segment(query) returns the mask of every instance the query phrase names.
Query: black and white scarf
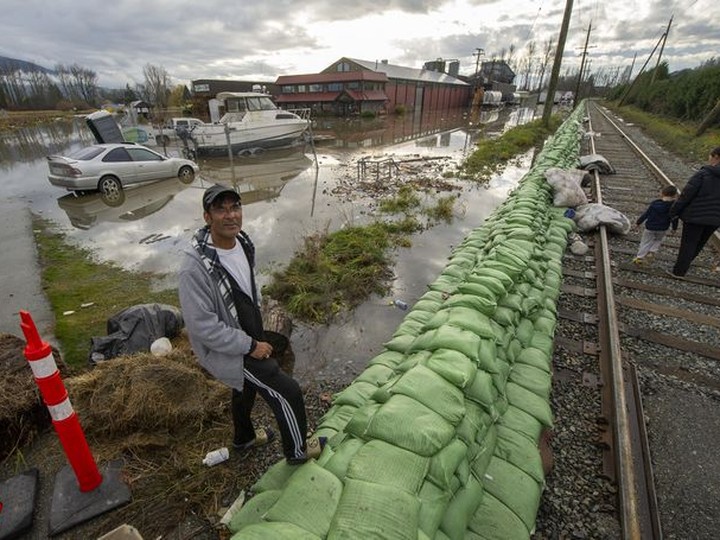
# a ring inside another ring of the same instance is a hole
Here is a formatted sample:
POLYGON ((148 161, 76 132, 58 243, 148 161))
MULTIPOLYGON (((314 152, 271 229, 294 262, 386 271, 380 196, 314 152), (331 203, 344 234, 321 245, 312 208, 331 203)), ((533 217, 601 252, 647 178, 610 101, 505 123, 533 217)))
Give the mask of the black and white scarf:
MULTIPOLYGON (((234 319, 237 320, 238 316, 229 275, 225 268, 221 264, 218 253, 210 242, 210 228, 206 225, 195 233, 191 241, 192 247, 196 250, 209 274, 217 282, 220 289, 223 301, 228 310, 234 319)), ((248 235, 244 231, 240 231, 236 238, 245 250, 251 270, 254 266, 254 246, 248 235)))

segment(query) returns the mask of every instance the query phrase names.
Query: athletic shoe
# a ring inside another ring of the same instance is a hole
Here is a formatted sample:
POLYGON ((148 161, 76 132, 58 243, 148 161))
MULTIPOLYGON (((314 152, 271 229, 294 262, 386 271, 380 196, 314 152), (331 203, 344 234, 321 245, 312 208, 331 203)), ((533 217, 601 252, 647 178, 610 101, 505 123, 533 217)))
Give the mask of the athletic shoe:
POLYGON ((256 430, 255 431, 255 438, 250 441, 243 443, 237 443, 233 442, 233 448, 237 451, 243 451, 247 450, 268 444, 275 439, 275 432, 269 428, 261 428, 256 430))

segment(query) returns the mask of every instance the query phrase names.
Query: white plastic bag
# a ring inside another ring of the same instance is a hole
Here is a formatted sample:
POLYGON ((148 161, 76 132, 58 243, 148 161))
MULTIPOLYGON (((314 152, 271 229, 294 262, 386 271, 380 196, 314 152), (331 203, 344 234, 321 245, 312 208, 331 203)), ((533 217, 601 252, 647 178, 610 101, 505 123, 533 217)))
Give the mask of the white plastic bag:
POLYGON ((602 224, 606 225, 609 232, 624 235, 628 233, 631 227, 631 223, 625 215, 613 208, 597 203, 589 203, 576 208, 575 213, 574 220, 579 230, 587 232, 595 229, 602 224))
POLYGON ((576 207, 580 205, 587 204, 588 200, 581 186, 584 177, 588 174, 584 171, 573 169, 568 170, 552 167, 546 170, 544 174, 548 182, 553 188, 554 197, 553 200, 553 205, 557 207, 576 207))

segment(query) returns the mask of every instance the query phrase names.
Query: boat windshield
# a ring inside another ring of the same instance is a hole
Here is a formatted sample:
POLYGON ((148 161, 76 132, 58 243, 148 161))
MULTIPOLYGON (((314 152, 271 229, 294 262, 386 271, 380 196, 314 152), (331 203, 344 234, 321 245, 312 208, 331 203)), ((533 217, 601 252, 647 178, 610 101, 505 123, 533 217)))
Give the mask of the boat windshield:
POLYGON ((273 110, 278 109, 269 97, 248 97, 247 100, 247 109, 250 111, 269 110, 273 110))
POLYGON ((275 110, 278 108, 269 97, 262 96, 258 97, 228 98, 226 103, 227 107, 227 112, 238 112, 271 110, 275 110))

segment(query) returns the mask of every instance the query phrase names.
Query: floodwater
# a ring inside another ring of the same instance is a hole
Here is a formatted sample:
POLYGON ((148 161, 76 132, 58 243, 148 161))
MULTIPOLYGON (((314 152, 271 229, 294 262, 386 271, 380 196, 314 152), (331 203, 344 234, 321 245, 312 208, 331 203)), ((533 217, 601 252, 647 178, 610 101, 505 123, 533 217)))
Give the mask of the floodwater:
MULTIPOLYGON (((291 342, 296 356, 295 375, 301 382, 330 378, 349 382, 378 353, 407 313, 392 305, 393 299, 400 299, 412 306, 444 267, 452 248, 494 211, 530 166, 531 153, 522 156, 484 186, 447 177, 471 151, 479 137, 490 137, 534 118, 533 107, 485 111, 471 121, 459 111, 373 120, 318 119, 313 126, 316 144, 240 157, 199 159, 200 175, 188 186, 173 178, 125 190, 124 200, 110 207, 99 194, 77 196, 48 184, 46 156, 55 153, 66 153, 94 141, 82 118, 0 136, 0 212, 10 200, 26 205, 32 212, 52 222, 56 229, 66 234, 69 241, 92 250, 99 260, 110 261, 129 269, 163 273, 156 286, 175 286, 181 251, 194 231, 203 225, 201 202, 202 190, 215 182, 238 186, 244 205, 244 228, 256 242, 258 284, 266 284, 272 271, 286 266, 305 236, 320 230, 335 230, 347 225, 361 225, 373 219, 378 200, 389 195, 385 188, 401 183, 404 178, 440 180, 455 186, 451 191, 436 189, 423 196, 423 204, 429 207, 438 196, 456 195, 453 221, 435 224, 412 237, 412 247, 396 251, 392 291, 386 298, 372 298, 327 326, 311 326, 295 321, 291 342), (389 156, 399 165, 399 171, 386 167, 389 156), (363 158, 369 160, 363 175, 359 163, 363 158)), ((177 156, 179 147, 154 148, 177 156)))

